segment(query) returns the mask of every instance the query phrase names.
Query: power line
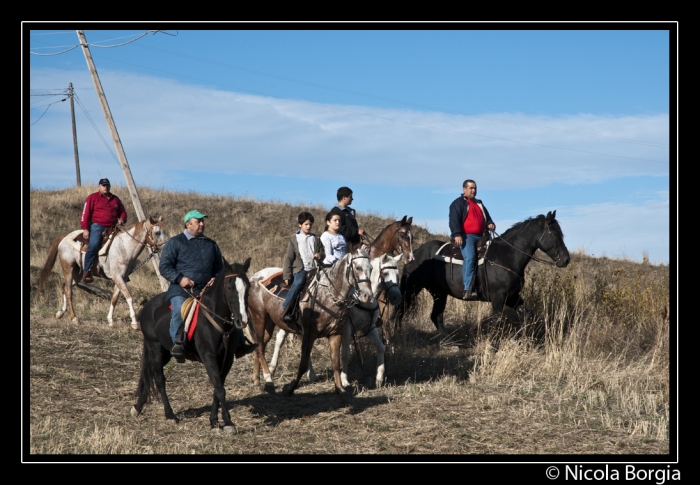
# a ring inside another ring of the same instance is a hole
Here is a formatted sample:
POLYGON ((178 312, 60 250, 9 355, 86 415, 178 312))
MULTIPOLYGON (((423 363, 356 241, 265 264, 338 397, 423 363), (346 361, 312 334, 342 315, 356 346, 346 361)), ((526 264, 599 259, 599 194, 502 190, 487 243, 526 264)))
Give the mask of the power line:
MULTIPOLYGON (((46 105, 46 109, 42 114, 35 122, 30 124, 30 126, 32 126, 38 122, 44 115, 53 104, 57 104, 57 103, 65 101, 68 98, 64 98, 64 99, 46 105)), ((31 108, 33 109, 37 109, 41 107, 36 107, 38 108, 31 108)))
MULTIPOLYGON (((150 30, 146 32, 139 35, 136 38, 129 41, 118 44, 110 45, 100 45, 92 43, 88 43, 87 45, 92 47, 101 48, 111 48, 123 46, 129 44, 138 40, 150 33, 157 33, 163 31, 157 30, 150 30)), ((80 46, 82 44, 76 44, 71 46, 67 49, 59 52, 48 54, 41 54, 36 52, 30 51, 30 54, 41 56, 51 56, 63 54, 68 52, 80 46)), ((36 49, 61 48, 69 46, 51 46, 45 47, 33 48, 36 49)), ((107 39, 110 40, 116 40, 122 38, 131 37, 131 35, 127 36, 124 36, 113 39, 107 39)), ((173 35, 166 32, 162 32, 168 35, 173 35)), ((106 42, 106 40, 102 42, 106 42)))
POLYGON ((110 154, 111 154, 113 159, 118 163, 120 163, 116 155, 112 149, 99 130, 96 124, 93 120, 77 95, 74 90, 74 98, 77 103, 89 121, 107 149, 110 154))

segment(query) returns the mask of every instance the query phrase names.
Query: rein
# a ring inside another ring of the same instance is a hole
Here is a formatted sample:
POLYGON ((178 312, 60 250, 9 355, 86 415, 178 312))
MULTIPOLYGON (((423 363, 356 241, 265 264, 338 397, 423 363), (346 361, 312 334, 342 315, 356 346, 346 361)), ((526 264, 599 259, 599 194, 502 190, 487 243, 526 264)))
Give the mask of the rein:
MULTIPOLYGON (((494 230, 493 233, 509 246, 519 252, 526 255, 531 259, 538 262, 555 266, 559 258, 553 262, 549 261, 543 260, 534 256, 534 252, 532 256, 514 246, 506 240, 499 234, 494 230)), ((538 239, 540 242, 542 238, 548 232, 551 236, 551 232, 549 229, 549 224, 545 223, 545 229, 542 234, 538 239)), ((508 269, 502 266, 498 265, 494 263, 489 260, 486 260, 493 265, 499 266, 508 269)))
POLYGON ((149 255, 149 259, 152 254, 160 251, 161 246, 155 243, 152 234, 152 226, 146 230, 146 236, 143 242, 140 241, 133 236, 126 230, 125 230, 118 225, 114 227, 119 231, 127 235, 138 243, 140 244, 147 245, 151 251, 151 255, 149 255), (147 241, 150 239, 150 243, 147 241))

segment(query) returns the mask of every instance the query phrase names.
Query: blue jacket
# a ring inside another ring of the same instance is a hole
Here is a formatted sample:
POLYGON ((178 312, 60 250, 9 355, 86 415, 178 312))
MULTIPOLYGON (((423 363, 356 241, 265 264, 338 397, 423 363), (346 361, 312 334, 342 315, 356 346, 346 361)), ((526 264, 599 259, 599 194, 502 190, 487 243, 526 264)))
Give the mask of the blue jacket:
POLYGON ((183 232, 169 239, 165 245, 160 259, 159 270, 162 276, 170 282, 166 297, 167 302, 174 296, 190 296, 179 284, 183 277, 186 276, 195 282, 194 288, 188 289, 197 296, 205 285, 209 282, 212 277, 216 276, 223 267, 222 255, 216 242, 205 236, 195 237, 189 240, 183 232))
MULTIPOLYGON (((465 197, 462 195, 452 202, 449 209, 449 226, 451 234, 450 236, 452 240, 457 236, 465 236, 463 229, 463 224, 467 216, 469 205, 466 201, 465 197)), ((487 226, 493 222, 487 210, 480 199, 473 198, 473 202, 477 203, 481 209, 484 216, 484 226, 487 226)))

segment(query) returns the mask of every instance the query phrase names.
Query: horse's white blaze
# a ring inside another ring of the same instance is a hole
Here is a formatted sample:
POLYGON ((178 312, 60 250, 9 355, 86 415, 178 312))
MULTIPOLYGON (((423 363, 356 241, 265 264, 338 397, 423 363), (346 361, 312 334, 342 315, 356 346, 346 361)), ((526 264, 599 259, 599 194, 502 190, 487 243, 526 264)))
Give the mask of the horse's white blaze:
POLYGON ((248 322, 248 313, 246 303, 246 286, 244 282, 241 278, 236 278, 235 283, 238 295, 239 301, 239 306, 241 314, 242 321, 245 326, 248 322))

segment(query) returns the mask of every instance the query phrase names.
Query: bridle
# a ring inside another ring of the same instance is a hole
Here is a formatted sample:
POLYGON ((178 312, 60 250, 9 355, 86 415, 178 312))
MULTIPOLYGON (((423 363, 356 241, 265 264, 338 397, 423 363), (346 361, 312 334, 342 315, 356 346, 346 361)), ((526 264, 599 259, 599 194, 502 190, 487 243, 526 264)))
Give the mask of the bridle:
POLYGON ((124 233, 140 244, 148 246, 150 250, 149 259, 154 253, 158 253, 163 245, 157 244, 153 236, 153 226, 159 226, 159 224, 151 224, 146 230, 146 235, 143 242, 138 240, 127 231, 129 230, 124 230, 119 226, 115 226, 118 230, 124 233))
MULTIPOLYGON (((557 252, 557 258, 554 262, 543 260, 527 253, 514 246, 505 239, 495 231, 491 231, 502 241, 512 248, 521 253, 527 256, 531 259, 535 261, 550 265, 555 266, 560 259, 560 254, 561 253, 557 252)), ((545 228, 541 236, 536 240, 539 244, 546 233, 551 237, 554 237, 549 227, 549 223, 545 222, 545 228)), ((487 259, 492 265, 501 266, 492 262, 487 259)))
MULTIPOLYGON (((196 297, 192 292, 187 289, 184 290, 193 297, 194 297, 196 302, 204 311, 204 315, 209 321, 225 338, 225 343, 232 331, 236 328, 240 328, 235 321, 224 318, 215 313, 205 305, 201 301, 205 292, 209 287, 205 286, 200 293, 199 297, 196 297), (233 326, 230 330, 226 331, 213 320, 212 316, 220 320, 224 323, 233 326)), ((223 293, 226 304, 231 315, 234 313, 231 307, 226 283, 223 286, 223 293)), ((240 277, 240 274, 234 273, 229 275, 224 276, 224 279, 240 277)))
MULTIPOLYGON (((391 249, 391 253, 386 253, 395 256, 397 251, 399 252, 403 252, 402 247, 402 243, 401 239, 403 234, 400 232, 401 224, 397 223, 396 222, 397 226, 394 230, 394 235, 390 238, 393 240, 395 236, 397 243, 397 249, 393 248, 391 249)), ((376 240, 370 236, 365 232, 362 237, 369 241, 369 247, 370 251, 376 240)), ((409 245, 412 253, 412 243, 411 241, 412 237, 408 236, 403 237, 409 237, 409 245)), ((410 229, 408 231, 410 234, 410 229)))
POLYGON ((146 231, 146 236, 143 242, 139 241, 127 231, 118 226, 115 226, 116 229, 129 236, 139 244, 147 245, 150 251, 148 256, 132 270, 131 270, 129 274, 133 273, 146 263, 156 254, 161 250, 161 245, 156 244, 152 234, 153 226, 157 225, 159 224, 152 224, 146 231))

